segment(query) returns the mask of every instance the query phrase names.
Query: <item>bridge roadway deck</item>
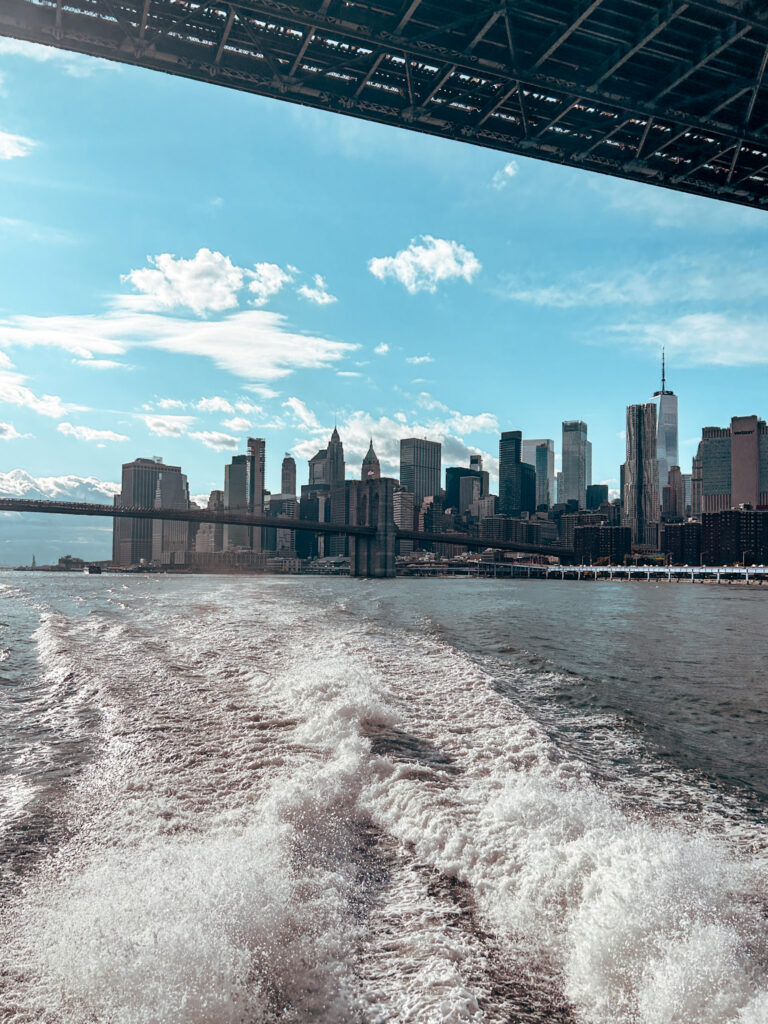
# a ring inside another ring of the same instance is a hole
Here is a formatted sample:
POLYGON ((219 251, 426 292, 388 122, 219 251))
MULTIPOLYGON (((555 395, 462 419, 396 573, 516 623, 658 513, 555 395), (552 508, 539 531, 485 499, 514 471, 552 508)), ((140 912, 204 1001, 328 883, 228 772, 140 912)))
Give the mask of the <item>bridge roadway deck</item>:
POLYGON ((764 0, 376 0, 143 0, 1 0, 0 34, 413 130, 759 208, 768 205, 768 7, 764 0))
MULTIPOLYGON (((364 537, 376 537, 376 531, 374 527, 295 519, 284 517, 261 516, 229 510, 163 509, 68 502, 45 501, 17 498, 0 498, 0 512, 11 512, 76 515, 101 517, 180 521, 266 527, 289 530, 364 537)), ((401 539, 485 549, 494 549, 565 556, 573 555, 570 550, 544 545, 540 546, 522 543, 486 539, 458 533, 428 533, 416 531, 396 530, 396 538, 401 539)))

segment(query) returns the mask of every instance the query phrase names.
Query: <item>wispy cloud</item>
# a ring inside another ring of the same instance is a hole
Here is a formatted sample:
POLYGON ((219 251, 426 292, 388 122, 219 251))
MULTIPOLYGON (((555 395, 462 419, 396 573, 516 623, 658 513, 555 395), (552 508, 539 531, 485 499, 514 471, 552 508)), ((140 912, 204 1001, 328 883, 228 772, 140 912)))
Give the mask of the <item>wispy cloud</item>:
POLYGON ((234 417, 223 421, 222 426, 239 434, 251 429, 252 424, 250 420, 242 417, 234 417))
POLYGON ((239 438, 225 433, 214 431, 201 431, 189 433, 190 438, 200 441, 205 446, 216 451, 232 450, 239 448, 239 438))
POLYGON ((16 158, 28 156, 38 143, 27 137, 0 130, 0 160, 10 160, 16 158))
POLYGON ((319 305, 325 305, 335 303, 338 299, 328 291, 326 282, 321 274, 315 274, 313 279, 314 283, 314 287, 303 285, 298 288, 298 294, 307 299, 319 305))
POLYGON ((406 363, 413 365, 418 365, 430 363, 434 362, 434 358, 429 355, 423 355, 417 356, 406 357, 406 363))
POLYGON ((731 315, 719 313, 696 313, 653 322, 633 321, 613 325, 611 331, 614 340, 621 339, 632 345, 650 347, 657 353, 664 344, 669 359, 680 365, 708 365, 742 367, 768 364, 768 316, 731 315))
POLYGON ((93 358, 91 359, 73 359, 73 364, 96 370, 125 369, 131 369, 130 365, 123 362, 114 360, 93 358))
POLYGON ((289 397, 282 405, 291 411, 300 425, 311 430, 317 430, 321 429, 320 424, 315 414, 310 411, 305 402, 297 397, 289 397))
POLYGON ((518 166, 515 160, 509 160, 501 169, 496 171, 491 181, 491 186, 497 190, 501 190, 505 188, 516 175, 518 171, 518 166))
POLYGON ((12 424, 5 422, 0 422, 0 440, 13 440, 23 438, 27 438, 33 435, 20 433, 12 424))
POLYGON ((548 275, 508 275, 502 278, 501 297, 542 307, 563 308, 620 306, 632 305, 646 308, 666 304, 705 303, 760 300, 766 297, 766 275, 768 271, 759 253, 745 253, 741 261, 724 261, 703 257, 678 256, 652 263, 641 270, 633 268, 618 268, 608 275, 603 272, 583 270, 554 280, 548 275))
POLYGON ((413 239, 409 246, 393 256, 371 258, 368 267, 373 276, 381 280, 391 277, 399 281, 411 295, 423 291, 434 293, 441 282, 460 278, 470 284, 481 269, 481 265, 474 253, 457 242, 426 235, 418 239, 413 239))
POLYGON ((374 348, 374 353, 378 355, 386 355, 389 351, 389 345, 385 343, 381 343, 374 348))
POLYGON ((79 78, 89 77, 99 66, 103 67, 108 66, 114 69, 114 65, 99 59, 50 46, 39 45, 31 42, 4 37, 0 39, 0 55, 24 58, 40 63, 49 63, 59 64, 68 76, 79 78))
POLYGON ((205 412, 215 412, 232 413, 235 411, 233 405, 226 399, 220 396, 203 397, 196 403, 195 408, 200 411, 205 412))
MULTIPOLYGON (((74 411, 83 408, 64 402, 59 396, 46 394, 39 395, 26 385, 26 376, 9 369, 2 369, 0 373, 0 402, 23 407, 41 415, 56 419, 61 419, 70 411, 74 411)), ((6 359, 1 365, 8 365, 6 359)))
POLYGON ((165 316, 141 311, 111 310, 101 315, 15 316, 0 321, 0 344, 8 345, 57 347, 82 358, 88 358, 94 354, 108 357, 119 356, 134 348, 152 348, 210 359, 221 368, 246 379, 270 381, 286 376, 296 369, 325 368, 333 365, 359 346, 290 331, 282 314, 258 310, 242 310, 217 320, 207 321, 179 316, 165 316))
POLYGON ((148 414, 140 414, 138 418, 144 422, 150 433, 163 437, 179 437, 185 434, 195 421, 195 417, 187 416, 148 414))
POLYGON ((101 443, 108 442, 124 442, 129 440, 128 436, 120 434, 110 430, 102 429, 97 429, 84 426, 74 425, 68 422, 63 422, 57 425, 57 430, 61 433, 80 441, 101 443))

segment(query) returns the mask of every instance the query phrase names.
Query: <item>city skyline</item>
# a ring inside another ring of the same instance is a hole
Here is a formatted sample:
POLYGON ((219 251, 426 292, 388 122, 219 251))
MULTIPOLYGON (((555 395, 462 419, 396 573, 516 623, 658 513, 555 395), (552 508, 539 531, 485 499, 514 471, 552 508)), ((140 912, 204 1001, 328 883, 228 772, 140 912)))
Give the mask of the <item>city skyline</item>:
MULTIPOLYGON (((727 423, 736 401, 745 412, 759 411, 767 356, 763 255, 755 252, 768 223, 760 213, 404 133, 4 40, 0 58, 5 93, 1 174, 5 193, 0 328, 3 471, 22 467, 34 477, 73 475, 115 483, 113 466, 139 452, 185 463, 196 494, 217 487, 220 456, 242 451, 249 433, 264 434, 271 449, 307 459, 337 421, 350 456, 362 458, 373 435, 383 472, 393 472, 401 436, 438 438, 454 465, 479 452, 495 478, 498 432, 521 428, 525 437, 559 439, 562 419, 584 420, 595 443, 592 479, 617 490, 625 405, 648 400, 658 386, 661 346, 666 342, 670 384, 680 397, 680 459, 685 467, 695 452, 702 423, 727 423), (110 114, 116 104, 127 113, 117 133, 110 114), (247 140, 234 128, 245 118, 252 127, 247 140), (197 118, 206 124, 205 143, 193 129, 197 118), (89 120, 76 113, 87 94, 89 120)), ((278 460, 267 469, 267 487, 280 489, 278 460)))

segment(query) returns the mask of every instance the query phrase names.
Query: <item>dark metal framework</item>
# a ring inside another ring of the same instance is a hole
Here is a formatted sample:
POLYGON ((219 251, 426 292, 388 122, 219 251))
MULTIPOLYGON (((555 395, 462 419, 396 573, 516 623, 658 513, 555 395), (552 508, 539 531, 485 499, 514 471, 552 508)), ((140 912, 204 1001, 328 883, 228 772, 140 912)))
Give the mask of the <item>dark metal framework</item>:
MULTIPOLYGON (((262 516, 230 510, 166 509, 104 505, 96 503, 59 502, 20 498, 0 498, 0 512, 13 512, 74 515, 96 517, 162 520, 243 525, 357 537, 374 537, 377 531, 374 527, 278 517, 262 516)), ((425 533, 416 531, 396 530, 396 538, 485 549, 498 549, 529 553, 542 553, 557 556, 572 556, 572 550, 552 546, 485 539, 457 533, 425 533)))
POLYGON ((305 3, 277 0, 0 0, 0 33, 475 144, 756 207, 768 205, 768 4, 762 0, 315 0, 305 3))

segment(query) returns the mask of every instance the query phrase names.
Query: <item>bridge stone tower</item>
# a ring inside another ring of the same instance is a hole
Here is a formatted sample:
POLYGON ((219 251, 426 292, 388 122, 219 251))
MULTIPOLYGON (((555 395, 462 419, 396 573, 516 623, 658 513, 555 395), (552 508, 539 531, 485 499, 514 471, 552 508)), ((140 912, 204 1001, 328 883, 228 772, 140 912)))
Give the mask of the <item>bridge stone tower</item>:
POLYGON ((358 485, 357 512, 357 524, 375 527, 375 536, 351 538, 351 572, 353 576, 376 578, 389 578, 395 576, 395 543, 397 530, 394 519, 394 491, 398 481, 390 478, 371 479, 358 485))

